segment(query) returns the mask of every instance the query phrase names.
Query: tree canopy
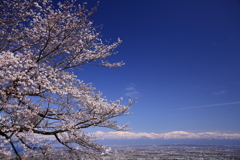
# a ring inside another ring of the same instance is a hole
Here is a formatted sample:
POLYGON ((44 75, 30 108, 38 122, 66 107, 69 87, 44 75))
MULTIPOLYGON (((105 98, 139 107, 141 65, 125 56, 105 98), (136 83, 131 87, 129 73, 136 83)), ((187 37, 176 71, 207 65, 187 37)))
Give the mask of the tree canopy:
POLYGON ((50 0, 1 0, 0 4, 0 108, 0 157, 5 158, 10 157, 14 154, 20 159, 35 155, 46 156, 50 156, 57 152, 59 156, 63 156, 75 157, 80 155, 95 156, 99 155, 98 152, 102 152, 104 148, 93 140, 94 137, 82 131, 84 129, 92 126, 97 127, 105 127, 116 130, 127 130, 128 124, 124 125, 118 125, 117 121, 112 118, 124 115, 129 115, 128 111, 134 102, 130 99, 128 104, 124 105, 121 103, 122 99, 114 101, 108 101, 102 97, 102 92, 97 92, 91 84, 85 84, 82 80, 78 79, 72 68, 78 68, 86 64, 110 68, 117 67, 125 64, 123 62, 111 63, 104 59, 116 53, 114 50, 121 42, 120 38, 113 44, 103 42, 100 36, 100 32, 98 28, 93 26, 93 22, 88 19, 96 10, 96 6, 91 10, 87 9, 86 4, 78 5, 73 1, 58 2, 58 6, 54 6, 50 0), (17 150, 20 146, 24 149, 21 153, 17 150), (57 149, 56 146, 61 146, 61 149, 57 149))

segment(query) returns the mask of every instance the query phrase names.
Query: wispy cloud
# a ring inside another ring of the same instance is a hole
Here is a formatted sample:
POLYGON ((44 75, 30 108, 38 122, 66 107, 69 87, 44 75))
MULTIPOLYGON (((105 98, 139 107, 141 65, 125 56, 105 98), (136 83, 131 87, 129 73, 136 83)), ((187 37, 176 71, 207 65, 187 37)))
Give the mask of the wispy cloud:
POLYGON ((220 90, 222 91, 214 92, 213 91, 213 95, 222 95, 228 92, 225 90, 220 90))
POLYGON ((93 134, 99 139, 136 139, 147 138, 145 137, 152 139, 240 139, 240 134, 238 133, 229 134, 216 132, 207 132, 197 133, 193 133, 182 131, 176 131, 165 133, 159 133, 161 134, 155 133, 147 133, 141 132, 143 133, 125 132, 120 131, 116 132, 106 132, 98 131, 94 133, 93 134))
POLYGON ((129 85, 125 88, 125 90, 130 91, 134 91, 135 89, 133 86, 133 84, 129 85))
POLYGON ((134 98, 138 96, 139 96, 140 92, 136 89, 136 85, 134 83, 130 83, 132 84, 126 85, 128 86, 124 89, 128 92, 124 95, 132 98, 134 97, 134 98))
POLYGON ((216 104, 206 105, 198 106, 188 107, 176 109, 174 110, 182 110, 189 109, 200 108, 209 107, 218 106, 231 105, 240 104, 240 102, 232 102, 228 103, 224 103, 216 104))

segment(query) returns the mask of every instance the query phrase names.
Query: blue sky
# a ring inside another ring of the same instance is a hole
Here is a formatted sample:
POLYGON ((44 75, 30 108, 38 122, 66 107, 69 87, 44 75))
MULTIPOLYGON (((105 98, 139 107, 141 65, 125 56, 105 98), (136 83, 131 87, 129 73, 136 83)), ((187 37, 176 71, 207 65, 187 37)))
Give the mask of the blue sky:
MULTIPOLYGON (((97 11, 91 18, 96 26, 103 24, 102 34, 102 38, 108 40, 116 41, 119 36, 124 42, 117 48, 118 54, 108 58, 110 62, 124 61, 127 65, 114 69, 105 68, 90 66, 83 66, 84 71, 79 71, 78 78, 87 83, 92 82, 95 87, 102 92, 110 100, 115 100, 122 96, 125 99, 138 97, 137 103, 133 105, 131 111, 133 114, 129 116, 117 118, 120 123, 130 122, 131 132, 162 133, 176 131, 183 131, 196 133, 201 132, 211 132, 240 133, 240 61, 240 0, 137 0, 101 0, 97 11)), ((97 1, 93 0, 88 0, 88 7, 94 7, 97 1)), ((90 132, 95 130, 110 131, 106 129, 98 128, 94 130, 89 128, 90 132)))

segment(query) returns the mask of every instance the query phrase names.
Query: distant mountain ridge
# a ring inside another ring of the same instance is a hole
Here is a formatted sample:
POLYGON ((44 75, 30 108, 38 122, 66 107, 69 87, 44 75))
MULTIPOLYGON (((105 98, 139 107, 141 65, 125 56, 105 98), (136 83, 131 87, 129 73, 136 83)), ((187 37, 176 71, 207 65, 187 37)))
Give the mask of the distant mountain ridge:
POLYGON ((117 132, 106 132, 98 131, 94 133, 93 133, 97 138, 98 139, 140 139, 160 139, 169 140, 174 139, 172 140, 181 139, 210 139, 229 140, 240 140, 240 134, 238 133, 234 133, 230 134, 217 132, 207 132, 197 133, 193 133, 182 131, 176 131, 165 133, 143 133, 125 132, 121 132, 123 131, 117 132))
POLYGON ((240 140, 218 139, 167 139, 169 140, 163 139, 102 139, 98 139, 97 142, 103 145, 225 145, 236 146, 240 146, 240 140))

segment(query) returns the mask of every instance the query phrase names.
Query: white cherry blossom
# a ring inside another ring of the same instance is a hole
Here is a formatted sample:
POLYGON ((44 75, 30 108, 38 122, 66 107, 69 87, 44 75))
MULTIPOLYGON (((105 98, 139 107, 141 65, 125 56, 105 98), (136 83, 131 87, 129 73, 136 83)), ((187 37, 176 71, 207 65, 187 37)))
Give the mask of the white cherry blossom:
POLYGON ((72 68, 79 68, 83 65, 87 64, 104 67, 118 67, 125 64, 122 62, 111 63, 104 59, 116 53, 114 50, 121 42, 120 38, 113 44, 104 44, 101 39, 99 32, 88 18, 96 11, 96 7, 89 11, 85 4, 81 5, 76 5, 74 1, 59 2, 57 8, 53 6, 50 0, 2 0, 0 3, 0 64, 0 159, 6 159, 14 155, 20 159, 39 154, 46 158, 53 156, 56 152, 64 158, 69 157, 75 158, 80 155, 89 156, 96 156, 103 151, 103 147, 92 140, 94 136, 84 133, 84 129, 92 126, 97 127, 106 127, 114 130, 121 131, 127 130, 128 124, 120 126, 111 118, 131 114, 127 112, 134 101, 130 100, 126 106, 121 104, 122 99, 114 101, 108 101, 103 97, 101 92, 96 92, 94 87, 90 84, 86 84, 74 74, 72 68), (61 152, 54 148, 55 145, 63 146, 61 152), (23 147, 24 149, 22 153, 17 152, 17 147, 23 147), (43 135, 48 138, 42 138, 43 135))

